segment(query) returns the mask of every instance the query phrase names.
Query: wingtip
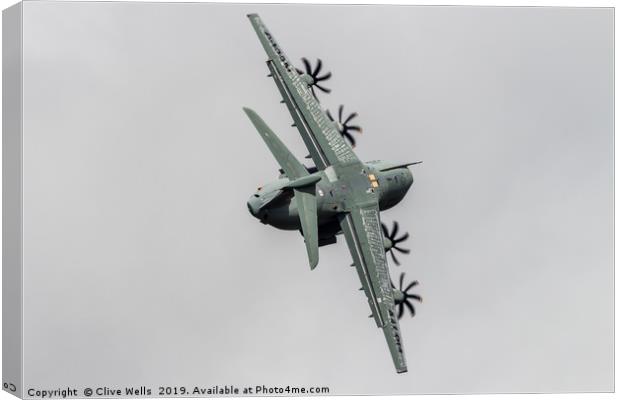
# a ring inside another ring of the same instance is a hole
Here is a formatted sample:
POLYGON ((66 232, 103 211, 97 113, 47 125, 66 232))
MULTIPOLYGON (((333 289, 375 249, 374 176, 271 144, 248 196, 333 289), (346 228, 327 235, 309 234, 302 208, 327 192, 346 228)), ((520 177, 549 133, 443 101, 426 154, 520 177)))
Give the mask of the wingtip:
POLYGON ((401 369, 397 370, 398 375, 399 374, 406 373, 408 371, 407 368, 403 368, 405 369, 401 369))
POLYGON ((258 14, 256 13, 250 13, 246 15, 248 18, 258 17, 258 14))

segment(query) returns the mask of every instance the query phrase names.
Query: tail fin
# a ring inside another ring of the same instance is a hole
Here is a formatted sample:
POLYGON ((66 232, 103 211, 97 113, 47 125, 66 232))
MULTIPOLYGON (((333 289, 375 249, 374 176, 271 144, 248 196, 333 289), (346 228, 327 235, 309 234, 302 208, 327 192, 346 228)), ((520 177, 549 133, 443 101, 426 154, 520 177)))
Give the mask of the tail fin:
POLYGON ((310 266, 313 270, 318 264, 319 257, 318 244, 318 225, 317 212, 316 189, 315 183, 304 187, 294 189, 294 194, 301 224, 310 266))
POLYGON ((309 260, 310 268, 313 269, 317 266, 319 257, 318 248, 318 226, 316 192, 316 184, 320 178, 316 179, 309 177, 309 174, 305 167, 299 162, 285 145, 280 140, 277 136, 258 115, 252 110, 248 108, 243 109, 269 148, 271 152, 285 173, 291 181, 289 185, 294 191, 295 198, 309 260))

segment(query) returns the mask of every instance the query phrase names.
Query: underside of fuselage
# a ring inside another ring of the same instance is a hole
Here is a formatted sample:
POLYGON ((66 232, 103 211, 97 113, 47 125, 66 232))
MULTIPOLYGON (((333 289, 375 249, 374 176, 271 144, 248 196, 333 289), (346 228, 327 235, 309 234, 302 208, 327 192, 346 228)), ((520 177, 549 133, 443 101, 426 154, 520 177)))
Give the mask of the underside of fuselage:
MULTIPOLYGON (((258 188, 248 201, 248 208, 251 214, 265 224, 284 230, 301 230, 299 214, 292 190, 284 188, 290 181, 284 174, 278 179, 258 188)), ((317 171, 312 174, 318 174, 322 179, 316 184, 317 214, 319 233, 319 244, 328 244, 336 242, 331 240, 340 232, 339 214, 349 211, 346 209, 348 190, 339 181, 331 171, 317 171)), ((369 188, 379 193, 379 206, 381 211, 389 209, 399 203, 404 197, 413 183, 413 177, 408 167, 389 168, 397 164, 380 161, 366 163, 367 170, 377 179, 375 184, 369 184, 369 188)))

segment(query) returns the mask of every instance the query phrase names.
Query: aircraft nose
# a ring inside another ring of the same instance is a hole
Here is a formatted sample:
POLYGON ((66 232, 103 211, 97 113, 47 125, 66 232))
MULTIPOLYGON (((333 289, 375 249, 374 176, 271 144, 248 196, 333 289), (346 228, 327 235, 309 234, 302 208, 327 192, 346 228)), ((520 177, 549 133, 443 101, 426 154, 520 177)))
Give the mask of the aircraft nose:
POLYGON ((250 214, 258 218, 258 214, 260 210, 260 203, 259 205, 260 200, 259 198, 253 195, 254 196, 251 196, 247 203, 248 211, 249 209, 250 214))
POLYGON ((407 167, 406 170, 406 175, 405 173, 407 188, 410 188, 412 185, 414 181, 414 180, 413 176, 411 172, 407 167))

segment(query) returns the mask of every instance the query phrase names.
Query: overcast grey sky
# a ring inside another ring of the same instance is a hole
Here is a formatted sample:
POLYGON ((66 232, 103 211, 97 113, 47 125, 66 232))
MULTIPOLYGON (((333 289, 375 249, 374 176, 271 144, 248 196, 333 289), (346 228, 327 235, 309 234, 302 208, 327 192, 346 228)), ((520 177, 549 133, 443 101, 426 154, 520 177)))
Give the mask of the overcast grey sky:
POLYGON ((27 387, 119 385, 330 385, 333 394, 580 391, 613 389, 613 283, 612 254, 613 14, 612 9, 254 5, 26 2, 24 10, 24 189, 25 380, 27 387), (301 236, 262 225, 247 213, 245 202, 257 186, 275 178, 278 167, 240 107, 253 107, 301 158, 306 152, 263 62, 267 59, 245 14, 257 11, 292 60, 320 57, 334 76, 326 85, 334 90, 320 101, 334 111, 339 104, 359 113, 364 132, 356 150, 362 160, 425 161, 413 169, 416 181, 404 202, 381 216, 389 224, 396 219, 413 238, 406 244, 414 250, 391 272, 421 281, 418 292, 425 298, 415 318, 401 321, 409 373, 396 375, 381 331, 367 317, 369 310, 344 242, 321 248, 319 268, 310 272, 301 236))

